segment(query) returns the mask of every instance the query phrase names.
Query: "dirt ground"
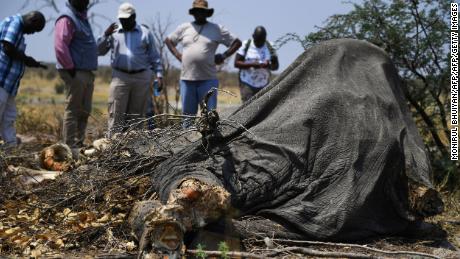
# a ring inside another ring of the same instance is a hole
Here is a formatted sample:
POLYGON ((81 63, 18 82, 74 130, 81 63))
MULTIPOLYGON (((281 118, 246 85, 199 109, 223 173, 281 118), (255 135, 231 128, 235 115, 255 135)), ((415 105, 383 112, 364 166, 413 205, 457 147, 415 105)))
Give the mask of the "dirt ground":
MULTIPOLYGON (((40 183, 25 185, 17 174, 11 173, 11 165, 40 170, 38 159, 41 149, 57 142, 52 136, 22 136, 26 141, 16 150, 0 154, 0 181, 0 256, 15 257, 38 257, 135 258, 138 244, 134 240, 126 223, 131 208, 135 201, 157 197, 150 189, 150 169, 170 155, 153 151, 147 146, 140 151, 127 144, 140 136, 128 136, 124 143, 118 143, 119 147, 108 154, 101 154, 93 158, 84 157, 78 162, 72 165, 72 170, 59 176, 54 180, 46 180, 40 183)), ((198 251, 219 249, 217 244, 223 241, 229 246, 226 253, 243 251, 249 254, 235 254, 235 258, 258 256, 280 258, 305 258, 311 251, 320 252, 309 257, 348 257, 364 255, 370 258, 378 257, 387 258, 431 258, 426 255, 387 253, 382 253, 374 249, 389 251, 406 251, 430 254, 435 258, 460 258, 460 199, 448 193, 442 193, 446 209, 444 213, 426 220, 433 225, 413 233, 412 237, 389 237, 372 239, 353 244, 344 244, 313 242, 300 242, 285 240, 269 239, 262 237, 243 240, 236 240, 219 233, 201 232, 199 237, 189 249, 196 249, 196 243, 205 248, 198 251)), ((163 135, 169 133, 158 131, 142 137, 152 139, 159 134, 163 135)), ((175 134, 171 139, 184 138, 175 134)), ((186 257, 192 257, 192 251, 188 251, 186 257)), ((193 141, 185 135, 185 141, 193 141)))

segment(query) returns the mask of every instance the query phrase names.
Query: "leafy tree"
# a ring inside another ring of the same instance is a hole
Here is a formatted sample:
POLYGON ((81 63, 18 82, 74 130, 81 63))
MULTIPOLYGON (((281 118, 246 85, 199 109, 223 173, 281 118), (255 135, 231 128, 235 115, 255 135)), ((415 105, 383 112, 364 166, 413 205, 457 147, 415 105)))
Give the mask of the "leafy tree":
POLYGON ((436 172, 435 179, 438 183, 454 176, 457 166, 451 160, 448 152, 449 138, 449 124, 448 120, 450 83, 450 56, 449 37, 450 33, 449 22, 450 1, 440 0, 365 0, 360 4, 353 4, 353 10, 346 14, 331 16, 319 30, 304 37, 291 33, 286 35, 278 40, 277 44, 281 46, 286 42, 294 40, 300 42, 305 49, 319 42, 335 38, 352 38, 366 40, 382 48, 389 54, 400 73, 403 83, 403 90, 412 110, 431 157, 436 172))

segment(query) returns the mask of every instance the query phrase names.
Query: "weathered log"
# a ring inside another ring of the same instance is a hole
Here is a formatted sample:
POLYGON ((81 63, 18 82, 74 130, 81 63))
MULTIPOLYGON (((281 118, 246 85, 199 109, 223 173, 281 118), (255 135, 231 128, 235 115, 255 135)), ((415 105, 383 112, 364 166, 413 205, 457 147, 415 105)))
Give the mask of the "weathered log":
POLYGON ((145 254, 151 251, 169 252, 178 253, 182 247, 185 233, 187 231, 205 226, 208 223, 216 220, 223 216, 230 207, 229 193, 224 188, 203 183, 195 179, 185 179, 178 188, 172 191, 166 204, 162 204, 158 201, 149 200, 136 203, 131 212, 128 221, 132 229, 132 233, 139 243, 139 255, 145 254))
POLYGON ((132 235, 139 241, 139 252, 138 256, 141 257, 154 251, 156 253, 178 253, 182 247, 183 243, 183 237, 185 232, 185 228, 177 219, 181 218, 180 214, 182 210, 179 206, 167 205, 162 205, 159 201, 150 200, 146 201, 137 202, 133 208, 128 219, 128 223, 130 224, 132 231, 132 235))
POLYGON ((22 184, 27 185, 37 183, 39 183, 45 180, 53 180, 63 172, 59 171, 49 171, 37 170, 23 167, 19 166, 20 167, 9 166, 7 171, 16 175, 16 179, 22 184))

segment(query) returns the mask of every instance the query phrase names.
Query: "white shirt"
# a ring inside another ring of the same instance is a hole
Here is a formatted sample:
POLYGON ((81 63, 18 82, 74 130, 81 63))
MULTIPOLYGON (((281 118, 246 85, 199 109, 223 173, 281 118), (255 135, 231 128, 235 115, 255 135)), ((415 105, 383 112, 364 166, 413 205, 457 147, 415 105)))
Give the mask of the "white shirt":
POLYGON ((253 40, 251 40, 251 42, 247 52, 246 57, 245 54, 245 49, 247 45, 248 41, 249 40, 245 40, 242 45, 239 49, 237 53, 238 54, 244 57, 245 56, 245 59, 246 63, 250 63, 257 62, 263 63, 266 61, 270 61, 271 59, 271 55, 269 49, 265 43, 261 48, 257 48, 255 45, 253 40))
MULTIPOLYGON (((245 58, 245 63, 252 63, 256 62, 260 63, 264 63, 271 60, 271 56, 270 51, 266 43, 260 48, 256 47, 252 39, 246 54, 245 51, 249 40, 245 40, 237 53, 245 58)), ((267 68, 262 68, 256 69, 252 68, 250 69, 242 69, 240 73, 240 80, 244 83, 257 88, 262 88, 268 85, 270 77, 270 70, 267 68)))
POLYGON ((215 61, 215 56, 219 43, 229 47, 237 37, 232 34, 223 26, 209 22, 203 25, 199 25, 193 22, 181 24, 173 33, 171 33, 168 37, 174 45, 181 43, 183 47, 181 79, 194 81, 199 80, 217 79, 217 71, 215 61))

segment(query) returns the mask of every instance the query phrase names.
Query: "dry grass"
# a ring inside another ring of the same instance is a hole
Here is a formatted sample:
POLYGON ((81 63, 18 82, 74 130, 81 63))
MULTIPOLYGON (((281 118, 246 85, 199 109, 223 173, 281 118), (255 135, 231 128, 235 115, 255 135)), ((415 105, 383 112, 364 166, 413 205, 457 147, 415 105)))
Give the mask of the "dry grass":
MULTIPOLYGON (((65 99, 65 94, 57 94, 55 91, 55 85, 63 82, 59 78, 55 78, 51 80, 47 79, 34 75, 28 77, 24 77, 21 81, 21 85, 19 89, 18 98, 26 103, 44 104, 55 103, 63 103, 65 99)), ((109 82, 105 82, 98 78, 97 78, 95 82, 95 86, 93 96, 93 102, 97 104, 103 103, 106 104, 108 99, 109 87, 109 82)))
MULTIPOLYGON (((62 79, 56 78, 50 80, 34 75, 22 79, 19 91, 18 98, 24 104, 32 103, 33 104, 46 104, 55 103, 59 104, 64 102, 65 98, 65 94, 57 94, 55 91, 55 85, 60 83, 62 79)), ((221 86, 218 98, 218 104, 230 104, 239 105, 241 102, 239 88, 236 84, 235 86, 221 86)), ((110 82, 104 81, 100 78, 96 78, 94 91, 93 94, 93 102, 97 107, 102 106, 107 106, 110 82)), ((176 86, 168 86, 168 100, 171 104, 175 103, 176 95, 176 86)))
MULTIPOLYGON (((53 135, 59 140, 61 136, 62 120, 64 110, 65 94, 56 94, 55 85, 62 83, 59 77, 48 79, 32 73, 26 75, 22 80, 17 99, 19 114, 16 125, 18 133, 25 134, 35 133, 39 132, 43 134, 53 135)), ((102 135, 101 131, 106 128, 109 88, 110 82, 104 80, 100 78, 96 78, 93 96, 93 110, 89 121, 88 130, 89 139, 91 140, 102 135)), ((218 98, 218 106, 226 107, 229 106, 237 106, 241 104, 240 98, 240 94, 238 86, 221 86, 218 98)), ((171 86, 168 90, 168 101, 171 107, 176 107, 176 86, 171 86)))
POLYGON ((56 111, 64 110, 61 105, 46 105, 40 106, 28 105, 18 106, 18 115, 16 123, 16 126, 18 133, 23 133, 39 132, 42 134, 46 134, 59 136, 59 129, 61 128, 62 120, 62 114, 56 111))
POLYGON ((454 194, 450 193, 443 193, 443 200, 445 204, 445 212, 440 215, 433 217, 430 221, 434 222, 440 225, 448 234, 448 241, 457 247, 460 247, 460 191, 454 194))

